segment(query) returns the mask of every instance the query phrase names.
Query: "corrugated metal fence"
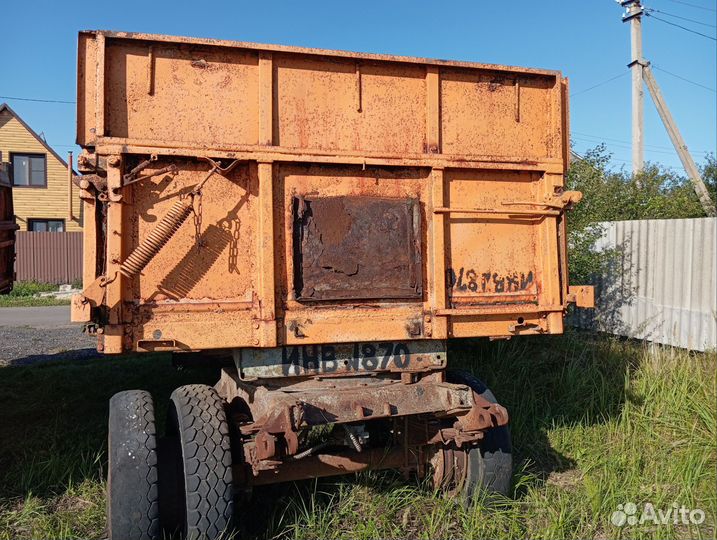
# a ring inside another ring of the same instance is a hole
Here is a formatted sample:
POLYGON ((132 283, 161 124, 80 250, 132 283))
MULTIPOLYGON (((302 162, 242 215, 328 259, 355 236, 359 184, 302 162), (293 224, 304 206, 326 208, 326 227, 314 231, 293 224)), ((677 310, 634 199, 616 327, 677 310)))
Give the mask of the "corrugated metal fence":
POLYGON ((717 348, 717 218, 685 219, 624 221, 604 223, 605 231, 596 248, 614 252, 613 261, 605 275, 596 277, 596 310, 580 310, 572 320, 578 326, 700 351, 717 348))
POLYGON ((15 265, 16 281, 35 281, 62 284, 70 284, 82 278, 82 232, 18 232, 16 239, 16 258, 15 265))

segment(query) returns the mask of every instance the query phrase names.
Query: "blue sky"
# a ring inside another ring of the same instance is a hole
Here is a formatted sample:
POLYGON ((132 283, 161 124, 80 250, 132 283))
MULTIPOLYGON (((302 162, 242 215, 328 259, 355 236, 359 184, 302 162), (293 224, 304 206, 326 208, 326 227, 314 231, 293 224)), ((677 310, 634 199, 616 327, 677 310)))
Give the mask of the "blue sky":
MULTIPOLYGON (((177 0, 172 2, 12 2, 4 6, 0 48, 3 66, 0 76, 0 95, 74 101, 75 95, 76 34, 79 29, 108 29, 230 39, 249 41, 559 69, 571 80, 571 128, 576 151, 582 152, 603 140, 614 154, 614 167, 629 166, 630 117, 629 27, 621 22, 622 9, 612 0, 532 0, 452 2, 394 1, 372 2, 306 1, 244 2, 194 2, 177 0), (624 73, 620 77, 594 89, 582 91, 624 73)), ((644 53, 654 66, 713 89, 703 89, 658 69, 654 73, 687 143, 698 163, 716 148, 716 42, 647 17, 644 21, 644 53)), ((9 104, 62 155, 73 148, 75 105, 21 101, 1 98, 9 104)), ((715 37, 715 0, 644 0, 644 5, 660 11, 658 17, 715 37), (693 19, 703 25, 674 17, 693 19)), ((645 97, 646 158, 682 170, 651 101, 645 97)))

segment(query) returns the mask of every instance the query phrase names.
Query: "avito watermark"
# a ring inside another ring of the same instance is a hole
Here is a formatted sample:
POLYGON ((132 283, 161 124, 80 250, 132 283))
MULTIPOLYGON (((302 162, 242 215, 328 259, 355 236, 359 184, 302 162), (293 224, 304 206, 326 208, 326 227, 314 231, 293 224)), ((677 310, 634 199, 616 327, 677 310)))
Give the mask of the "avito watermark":
POLYGON ((644 503, 641 509, 636 503, 630 502, 623 504, 618 504, 617 510, 612 513, 611 518, 611 523, 616 526, 620 527, 641 524, 666 525, 670 524, 679 525, 700 525, 705 521, 706 515, 702 509, 691 509, 675 502, 670 506, 666 508, 656 508, 652 503, 648 502, 644 503))

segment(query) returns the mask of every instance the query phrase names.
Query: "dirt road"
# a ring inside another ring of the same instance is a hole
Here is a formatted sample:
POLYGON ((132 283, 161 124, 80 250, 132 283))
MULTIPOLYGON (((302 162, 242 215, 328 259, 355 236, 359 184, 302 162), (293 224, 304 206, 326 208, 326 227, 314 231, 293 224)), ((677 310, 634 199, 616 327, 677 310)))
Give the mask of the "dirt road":
POLYGON ((96 356, 96 339, 83 333, 81 325, 73 325, 69 319, 69 306, 53 306, 49 307, 24 307, 0 308, 0 366, 15 365, 24 365, 40 362, 63 359, 84 359, 96 356))

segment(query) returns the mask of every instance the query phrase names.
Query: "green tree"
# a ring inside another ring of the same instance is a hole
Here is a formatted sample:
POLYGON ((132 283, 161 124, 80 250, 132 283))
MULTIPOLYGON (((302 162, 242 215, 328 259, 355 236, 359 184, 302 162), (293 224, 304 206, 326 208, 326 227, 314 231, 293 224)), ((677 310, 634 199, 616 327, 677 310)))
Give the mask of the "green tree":
POLYGON ((717 161, 715 158, 714 154, 708 154, 705 159, 705 163, 702 168, 701 172, 712 201, 717 202, 717 161))
MULTIPOLYGON (((604 145, 599 145, 578 159, 573 159, 566 181, 566 188, 583 192, 583 200, 568 213, 570 263, 571 283, 586 283, 593 275, 601 273, 615 255, 595 250, 595 241, 604 233, 600 222, 625 220, 705 217, 704 213, 690 181, 685 177, 658 164, 648 163, 639 174, 633 175, 625 170, 613 171, 608 168, 611 156, 604 145)), ((714 199, 717 188, 717 160, 709 154, 702 170, 704 179, 714 199)))

